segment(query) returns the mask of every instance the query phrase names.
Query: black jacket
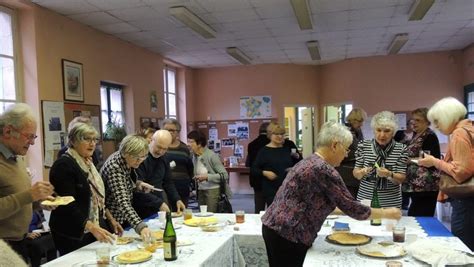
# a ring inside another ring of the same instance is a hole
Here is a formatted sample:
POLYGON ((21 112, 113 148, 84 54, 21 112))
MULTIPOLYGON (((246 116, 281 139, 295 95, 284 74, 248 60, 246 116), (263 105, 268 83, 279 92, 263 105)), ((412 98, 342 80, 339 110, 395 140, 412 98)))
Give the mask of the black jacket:
POLYGON ((82 170, 72 157, 64 155, 55 161, 50 171, 49 179, 54 188, 56 193, 61 196, 73 196, 76 200, 66 206, 59 206, 54 210, 52 211, 50 219, 50 227, 52 232, 66 236, 75 239, 81 239, 84 233, 84 229, 89 215, 91 196, 91 190, 87 179, 88 175, 82 170))

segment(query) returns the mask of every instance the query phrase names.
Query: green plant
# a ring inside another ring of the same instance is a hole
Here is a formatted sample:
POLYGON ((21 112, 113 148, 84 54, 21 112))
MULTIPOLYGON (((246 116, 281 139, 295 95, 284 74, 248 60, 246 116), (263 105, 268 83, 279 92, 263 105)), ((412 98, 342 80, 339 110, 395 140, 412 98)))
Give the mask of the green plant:
POLYGON ((117 144, 121 142, 123 138, 127 135, 125 124, 118 121, 119 120, 113 119, 106 124, 106 129, 104 134, 104 138, 107 140, 112 140, 116 142, 117 144))

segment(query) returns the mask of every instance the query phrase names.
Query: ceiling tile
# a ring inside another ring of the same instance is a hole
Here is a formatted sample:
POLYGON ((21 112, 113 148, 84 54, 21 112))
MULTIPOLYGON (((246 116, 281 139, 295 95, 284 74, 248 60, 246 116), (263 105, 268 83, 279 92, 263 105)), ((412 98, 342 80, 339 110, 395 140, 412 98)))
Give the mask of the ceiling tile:
POLYGON ((139 29, 133 26, 128 23, 123 22, 121 23, 110 24, 102 25, 98 25, 93 27, 104 32, 112 34, 123 33, 130 32, 139 31, 139 29))
POLYGON ((84 24, 93 26, 98 25, 106 24, 110 24, 122 22, 122 21, 112 16, 105 12, 90 12, 92 13, 87 13, 72 15, 67 16, 77 21, 84 24))
POLYGON ((86 0, 89 4, 93 5, 105 11, 118 9, 136 7, 143 6, 146 4, 139 0, 86 0))
POLYGON ((37 3, 46 8, 53 10, 58 13, 65 15, 82 14, 80 13, 96 12, 100 11, 100 9, 84 1, 74 1, 54 0, 43 0, 39 1, 32 1, 37 3))

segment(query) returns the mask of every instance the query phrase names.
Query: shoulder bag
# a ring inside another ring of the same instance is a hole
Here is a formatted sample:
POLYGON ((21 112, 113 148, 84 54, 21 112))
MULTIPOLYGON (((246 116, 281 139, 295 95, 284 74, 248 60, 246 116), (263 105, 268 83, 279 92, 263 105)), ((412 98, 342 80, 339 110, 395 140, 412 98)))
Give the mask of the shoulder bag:
POLYGON ((232 205, 231 204, 226 194, 226 182, 222 175, 220 175, 220 185, 219 196, 217 206, 217 213, 233 213, 232 205))
MULTIPOLYGON (((446 173, 441 173, 439 184, 439 190, 447 195, 452 198, 459 198, 474 197, 474 177, 470 177, 464 183, 459 183, 446 173)), ((470 138, 471 144, 471 150, 474 143, 472 136, 466 128, 462 128, 466 131, 470 138)))

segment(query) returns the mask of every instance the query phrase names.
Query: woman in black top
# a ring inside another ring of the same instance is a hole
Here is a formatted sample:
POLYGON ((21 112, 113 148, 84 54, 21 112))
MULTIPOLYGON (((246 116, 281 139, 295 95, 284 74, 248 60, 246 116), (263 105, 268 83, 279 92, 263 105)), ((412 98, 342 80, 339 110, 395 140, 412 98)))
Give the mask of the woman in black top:
POLYGON ((50 181, 54 186, 56 193, 61 196, 73 196, 75 200, 68 205, 60 206, 53 210, 50 219, 50 226, 53 239, 56 247, 62 256, 63 255, 95 241, 106 242, 112 243, 113 237, 111 232, 121 235, 123 230, 120 225, 105 207, 105 193, 104 184, 101 177, 93 164, 91 157, 94 152, 98 138, 98 133, 92 126, 84 123, 76 123, 70 131, 68 136, 69 140, 68 148, 64 155, 54 162, 50 172, 50 181))
POLYGON ((268 144, 259 151, 255 161, 251 169, 251 174, 253 175, 262 177, 262 186, 265 202, 268 206, 272 203, 276 193, 284 180, 289 169, 295 165, 300 159, 300 157, 297 159, 291 155, 291 149, 283 145, 285 141, 285 130, 277 124, 271 123, 267 129, 270 141, 270 143, 268 144))

